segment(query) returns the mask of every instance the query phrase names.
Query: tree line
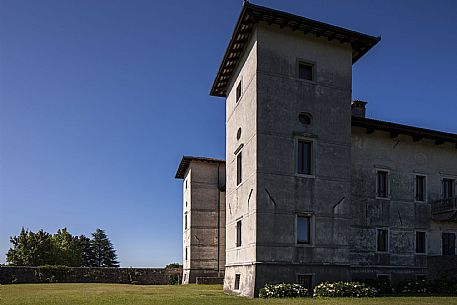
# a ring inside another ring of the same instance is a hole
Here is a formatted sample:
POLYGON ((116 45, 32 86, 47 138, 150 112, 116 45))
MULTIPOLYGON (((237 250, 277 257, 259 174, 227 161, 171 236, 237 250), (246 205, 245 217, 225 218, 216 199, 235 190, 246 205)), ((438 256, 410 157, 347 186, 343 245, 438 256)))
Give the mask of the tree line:
POLYGON ((54 234, 47 233, 43 229, 36 232, 22 228, 20 234, 17 236, 10 237, 11 246, 6 255, 6 260, 9 265, 18 266, 30 266, 59 265, 73 267, 119 267, 116 251, 104 230, 98 229, 89 238, 84 235, 76 236, 71 235, 66 228, 60 229, 54 234))

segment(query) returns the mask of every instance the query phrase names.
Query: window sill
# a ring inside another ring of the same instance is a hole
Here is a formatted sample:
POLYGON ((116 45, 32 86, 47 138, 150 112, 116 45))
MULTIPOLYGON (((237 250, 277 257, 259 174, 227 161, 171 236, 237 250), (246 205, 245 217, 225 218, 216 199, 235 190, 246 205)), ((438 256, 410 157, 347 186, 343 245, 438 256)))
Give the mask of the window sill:
POLYGON ((376 196, 375 199, 380 200, 390 201, 392 199, 389 197, 380 197, 376 196))
POLYGON ((313 174, 301 174, 295 173, 295 177, 302 178, 306 178, 313 179, 317 177, 313 174))
POLYGON ((304 248, 313 247, 315 246, 311 243, 297 243, 296 242, 295 247, 304 248))
POLYGON ((317 85, 317 82, 314 80, 310 80, 299 78, 297 76, 297 79, 296 77, 297 81, 308 84, 313 85, 317 85))

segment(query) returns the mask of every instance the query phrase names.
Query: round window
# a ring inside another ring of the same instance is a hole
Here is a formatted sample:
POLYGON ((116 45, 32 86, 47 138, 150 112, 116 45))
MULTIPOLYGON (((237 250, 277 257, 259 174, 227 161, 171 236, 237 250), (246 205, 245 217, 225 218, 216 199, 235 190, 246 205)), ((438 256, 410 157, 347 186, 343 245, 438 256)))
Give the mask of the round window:
POLYGON ((301 112, 299 115, 299 120, 302 124, 306 125, 310 125, 311 123, 311 121, 312 117, 310 113, 305 112, 301 112))

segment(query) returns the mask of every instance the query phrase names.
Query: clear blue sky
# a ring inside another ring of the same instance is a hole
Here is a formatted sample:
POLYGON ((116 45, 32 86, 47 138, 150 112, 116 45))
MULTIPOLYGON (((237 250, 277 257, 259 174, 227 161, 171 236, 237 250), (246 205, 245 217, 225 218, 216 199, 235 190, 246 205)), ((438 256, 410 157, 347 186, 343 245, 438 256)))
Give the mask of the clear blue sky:
MULTIPOLYGON (((9 236, 18 234, 22 226, 33 230, 44 229, 51 232, 66 226, 73 234, 89 234, 99 227, 106 230, 116 247, 122 266, 160 266, 182 259, 181 181, 173 179, 182 154, 225 158, 225 108, 223 99, 208 96, 209 91, 242 4, 242 0, 208 1, 117 1, 97 0, 61 1, 36 1, 0 0, 0 264, 5 261, 4 255, 9 247, 9 236)), ((368 115, 375 118, 457 133, 456 106, 457 94, 457 2, 453 0, 431 1, 301 0, 259 0, 253 2, 374 35, 382 35, 382 41, 354 66, 353 98, 368 100, 368 115)))

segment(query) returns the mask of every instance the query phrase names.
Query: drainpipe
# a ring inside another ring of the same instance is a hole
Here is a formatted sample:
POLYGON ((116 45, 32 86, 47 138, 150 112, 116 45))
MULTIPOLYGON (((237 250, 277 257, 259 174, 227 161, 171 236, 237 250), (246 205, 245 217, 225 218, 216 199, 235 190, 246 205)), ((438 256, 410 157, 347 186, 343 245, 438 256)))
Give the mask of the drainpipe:
POLYGON ((218 186, 217 184, 218 191, 217 210, 217 256, 217 270, 218 278, 220 275, 220 164, 218 164, 218 176, 217 174, 218 180, 218 186))

